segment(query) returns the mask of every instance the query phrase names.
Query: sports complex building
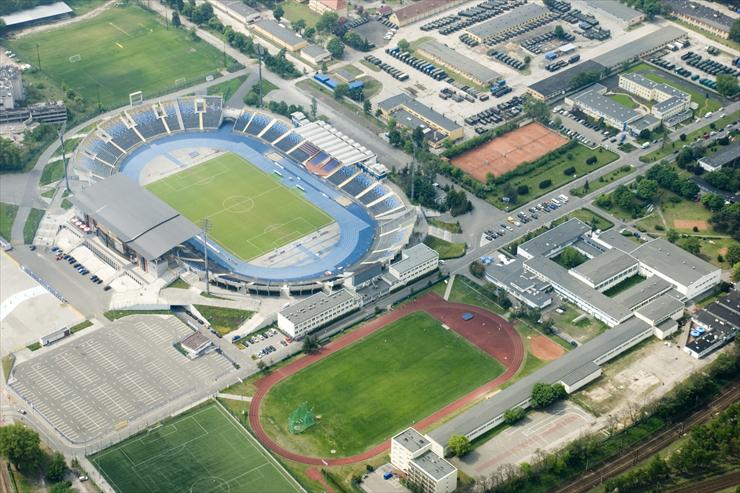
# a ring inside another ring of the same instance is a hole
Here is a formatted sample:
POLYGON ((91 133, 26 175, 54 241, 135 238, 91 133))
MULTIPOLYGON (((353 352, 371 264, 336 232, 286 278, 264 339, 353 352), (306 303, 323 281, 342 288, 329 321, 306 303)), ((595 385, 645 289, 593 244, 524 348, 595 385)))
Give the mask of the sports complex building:
POLYGON ((207 248, 211 281, 231 289, 260 294, 309 294, 338 287, 352 277, 352 272, 377 264, 387 266, 408 242, 417 215, 394 189, 376 176, 381 166, 373 153, 327 123, 304 120, 296 127, 269 114, 249 109, 224 108, 220 96, 171 98, 127 108, 101 123, 78 145, 71 164, 82 185, 74 202, 87 245, 100 255, 131 261, 156 278, 170 267, 183 266, 204 276, 204 244, 207 248), (207 241, 202 233, 205 218, 212 222, 207 241), (222 197, 224 187, 245 195, 222 197), (258 222, 260 231, 245 229, 258 222))

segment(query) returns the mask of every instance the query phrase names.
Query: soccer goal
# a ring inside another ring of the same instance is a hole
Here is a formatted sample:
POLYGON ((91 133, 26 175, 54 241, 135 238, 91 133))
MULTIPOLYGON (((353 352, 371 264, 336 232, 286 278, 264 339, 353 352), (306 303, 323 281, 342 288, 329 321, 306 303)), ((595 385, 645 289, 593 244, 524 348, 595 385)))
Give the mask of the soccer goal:
POLYGON ((184 78, 179 78, 175 80, 175 87, 181 87, 187 84, 187 79, 183 77, 184 78))
POLYGON ((68 59, 70 63, 73 63, 81 61, 81 56, 80 54, 77 54, 70 56, 69 59, 68 59))
POLYGON ((312 426, 316 423, 316 417, 312 409, 307 402, 304 402, 289 415, 288 422, 288 429, 291 434, 300 434, 312 426))
POLYGON ((129 94, 130 104, 132 106, 134 106, 139 105, 143 103, 143 93, 142 91, 138 91, 129 94))

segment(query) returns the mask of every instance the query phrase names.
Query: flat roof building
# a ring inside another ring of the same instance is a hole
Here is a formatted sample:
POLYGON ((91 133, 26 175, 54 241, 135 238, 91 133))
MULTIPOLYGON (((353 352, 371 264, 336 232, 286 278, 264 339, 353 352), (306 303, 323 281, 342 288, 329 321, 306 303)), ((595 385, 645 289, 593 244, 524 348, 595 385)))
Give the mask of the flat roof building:
POLYGON ((645 15, 642 13, 616 0, 600 0, 596 2, 589 2, 589 5, 601 12, 627 26, 633 26, 645 20, 645 15))
POLYGON ((571 245, 580 239, 580 237, 592 229, 580 220, 574 218, 550 229, 518 246, 517 250, 517 254, 526 259, 536 256, 543 256, 550 257, 555 255, 567 246, 571 245))
POLYGON ((440 133, 442 138, 429 141, 434 146, 439 146, 443 140, 448 139, 453 141, 463 137, 464 133, 464 128, 457 123, 418 101, 405 93, 401 93, 378 103, 378 107, 386 118, 395 117, 398 123, 412 129, 422 125, 430 131, 440 133), (408 122, 404 119, 404 112, 412 117, 408 122), (400 115, 396 116, 400 111, 400 115))
POLYGON ((467 0, 421 0, 394 10, 395 11, 389 16, 390 21, 400 26, 405 26, 417 21, 422 20, 452 8, 465 2, 467 0))
POLYGON ((629 255, 617 249, 611 249, 580 265, 570 270, 570 274, 577 278, 592 288, 597 290, 603 292, 626 279, 635 275, 638 273, 639 264, 637 260, 629 255))
POLYGON ((280 47, 292 52, 295 52, 308 46, 308 42, 299 36, 293 31, 271 20, 262 20, 253 24, 252 29, 259 35, 280 47))
POLYGON ((389 274, 388 280, 391 285, 391 290, 403 286, 409 282, 437 269, 439 264, 439 256, 438 252, 422 243, 420 243, 410 248, 401 250, 401 259, 391 263, 388 270, 389 274))
POLYGON ((536 99, 548 102, 555 101, 580 88, 572 86, 577 76, 586 73, 594 73, 601 77, 605 70, 604 66, 592 60, 586 60, 579 64, 566 69, 528 86, 527 93, 536 99))
POLYGON ((578 109, 595 120, 603 119, 606 124, 621 131, 626 130, 630 123, 639 119, 642 115, 634 110, 604 95, 608 89, 600 84, 594 84, 586 89, 565 98, 566 104, 578 109))
POLYGON ((42 5, 29 9, 19 11, 0 17, 7 29, 19 29, 33 25, 44 23, 72 16, 74 13, 73 9, 63 1, 60 1, 46 5, 42 5))
POLYGON ((722 148, 716 153, 700 158, 698 162, 703 169, 709 172, 717 171, 726 165, 729 168, 737 168, 740 164, 740 140, 737 140, 722 148))
POLYGON ((406 474, 407 480, 415 485, 424 493, 452 493, 457 487, 457 468, 431 450, 431 442, 413 428, 409 428, 391 438, 391 464, 406 474))
POLYGON ((331 61, 331 53, 324 48, 313 44, 309 44, 301 50, 301 57, 313 65, 318 66, 325 62, 331 61))
POLYGON ((624 62, 631 63, 639 58, 650 54, 677 40, 687 37, 686 32, 679 28, 674 26, 665 26, 636 40, 626 43, 620 47, 598 56, 592 60, 612 71, 621 67, 624 62))
POLYGON ((261 16, 259 12, 246 4, 241 0, 208 0, 216 11, 219 11, 245 25, 253 23, 259 20, 261 16))
POLYGON ((188 353, 188 357, 194 359, 203 354, 208 348, 212 346, 212 342, 201 333, 196 331, 184 339, 180 343, 181 347, 188 353))
POLYGON ((735 339, 740 327, 740 292, 735 289, 717 300, 695 315, 692 319, 693 329, 685 346, 684 350, 694 358, 702 358, 722 346, 735 339))
POLYGON ((417 52, 421 55, 481 85, 485 86, 490 85, 500 78, 500 74, 489 68, 464 55, 458 51, 452 49, 445 45, 433 40, 424 43, 417 48, 417 52))
POLYGON ((345 13, 347 9, 347 0, 309 0, 308 5, 310 9, 320 14, 327 12, 341 13, 345 13))
POLYGON ((361 303, 360 297, 346 289, 341 289, 329 294, 320 292, 287 307, 280 311, 277 319, 279 328, 284 332, 294 338, 300 338, 359 308, 361 303))
POLYGON ((669 85, 653 81, 639 74, 633 73, 625 73, 619 75, 619 87, 643 99, 656 102, 651 109, 651 114, 661 120, 669 118, 689 109, 691 98, 689 94, 679 90, 669 85))
POLYGON ((704 5, 700 3, 688 0, 668 0, 665 2, 671 9, 673 15, 684 21, 708 31, 725 39, 729 39, 731 29, 734 21, 733 18, 717 10, 704 5))
POLYGON ((481 43, 495 36, 507 33, 532 22, 541 19, 551 14, 550 10, 540 5, 528 3, 519 6, 504 14, 478 24, 469 27, 466 31, 472 38, 481 43))
POLYGON ((549 293, 552 289, 549 283, 543 281, 524 269, 522 258, 516 258, 510 261, 494 263, 486 267, 485 275, 487 280, 498 287, 506 291, 510 295, 531 308, 540 309, 544 309, 552 303, 552 299, 549 293))

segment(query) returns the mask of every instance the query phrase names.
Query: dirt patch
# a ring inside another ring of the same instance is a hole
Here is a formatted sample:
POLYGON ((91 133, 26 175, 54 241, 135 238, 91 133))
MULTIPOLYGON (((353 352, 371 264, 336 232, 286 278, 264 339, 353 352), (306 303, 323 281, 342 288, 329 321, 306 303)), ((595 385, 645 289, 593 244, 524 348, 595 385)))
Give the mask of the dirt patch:
POLYGON ((545 336, 538 335, 531 338, 530 345, 531 350, 534 356, 542 360, 549 361, 557 359, 563 355, 566 351, 562 347, 545 336))
POLYGON ((532 162, 567 143, 568 139, 538 123, 532 123, 507 133, 461 155, 452 159, 454 165, 481 182, 485 182, 488 174, 499 176, 516 168, 526 162, 532 162))
POLYGON ((673 221, 675 229, 693 229, 695 226, 699 231, 706 230, 709 228, 708 222, 704 220, 689 220, 677 219, 673 221))
POLYGON ((726 256, 728 252, 728 247, 723 247, 719 249, 718 253, 723 256, 726 256))

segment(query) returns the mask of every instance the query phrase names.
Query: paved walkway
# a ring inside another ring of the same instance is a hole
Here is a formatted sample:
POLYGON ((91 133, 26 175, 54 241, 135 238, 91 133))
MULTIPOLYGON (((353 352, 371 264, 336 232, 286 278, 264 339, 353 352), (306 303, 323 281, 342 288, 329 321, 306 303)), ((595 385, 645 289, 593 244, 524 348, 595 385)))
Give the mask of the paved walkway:
POLYGON ((245 402, 251 402, 253 397, 232 394, 226 393, 218 393, 217 396, 218 397, 230 400, 233 400, 245 402))
POLYGON ((466 312, 474 312, 477 323, 490 329, 487 344, 482 341, 471 341, 495 358, 507 368, 501 375, 431 415, 417 422, 416 427, 422 430, 480 399, 512 378, 521 366, 524 358, 524 348, 520 337, 509 322, 486 310, 469 305, 446 303, 435 293, 429 293, 361 326, 355 330, 325 346, 319 353, 302 357, 291 364, 277 370, 256 382, 257 390, 252 399, 249 414, 250 425, 258 438, 265 446, 281 456, 299 463, 321 466, 334 466, 351 464, 367 460, 387 451, 390 445, 387 440, 362 453, 347 457, 328 459, 307 456, 289 451, 271 439, 262 426, 260 418, 261 404, 266 395, 274 385, 318 361, 366 337, 396 320, 417 311, 425 311, 469 339, 471 334, 466 329, 469 322, 461 322, 461 313, 466 312))

